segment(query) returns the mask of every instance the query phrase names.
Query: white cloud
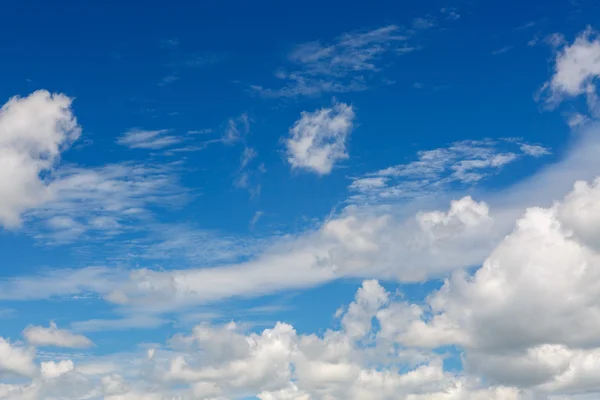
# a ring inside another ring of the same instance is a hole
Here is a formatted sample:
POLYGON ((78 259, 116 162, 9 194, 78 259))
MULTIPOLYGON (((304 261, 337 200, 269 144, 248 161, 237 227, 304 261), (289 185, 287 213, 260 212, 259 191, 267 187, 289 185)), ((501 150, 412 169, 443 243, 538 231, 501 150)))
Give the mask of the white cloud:
POLYGON ((577 96, 585 93, 588 85, 593 83, 593 81, 600 73, 600 42, 597 37, 597 33, 589 28, 578 36, 573 43, 562 48, 556 57, 555 72, 550 82, 550 89, 557 95, 577 96))
POLYGON ((34 349, 19 347, 5 339, 0 336, 0 376, 4 373, 15 374, 21 376, 31 377, 35 375, 37 371, 36 365, 34 363, 35 353, 34 349))
POLYGON ((548 149, 538 145, 534 145, 523 143, 520 146, 521 151, 526 154, 535 157, 539 157, 550 154, 550 152, 548 149))
POLYGON ((400 326, 391 318, 381 321, 382 329, 389 333, 392 329, 388 324, 396 325, 397 339, 406 346, 436 347, 446 345, 459 345, 465 350, 465 366, 468 371, 500 384, 535 389, 542 392, 562 391, 583 393, 600 389, 597 384, 587 377, 600 372, 600 349, 598 316, 600 312, 596 300, 600 295, 598 284, 600 260, 597 236, 599 219, 600 180, 591 185, 579 181, 565 200, 549 208, 530 208, 517 222, 515 230, 500 243, 473 276, 458 272, 440 291, 430 295, 428 302, 434 316, 427 316, 423 309, 422 316, 400 326))
POLYGON ((425 202, 421 199, 411 202, 381 206, 350 206, 327 221, 316 231, 269 241, 263 246, 249 246, 252 251, 243 252, 247 261, 240 262, 226 251, 237 243, 235 237, 217 246, 219 257, 201 258, 214 250, 204 234, 190 233, 161 229, 169 241, 162 250, 150 244, 142 249, 152 255, 187 254, 188 249, 195 249, 189 256, 199 264, 166 271, 114 269, 106 268, 84 268, 76 271, 56 270, 32 276, 0 280, 0 299, 28 299, 97 293, 132 309, 159 312, 236 296, 252 296, 284 290, 309 287, 343 277, 378 278, 405 281, 417 281, 442 275, 455 269, 479 265, 494 247, 510 230, 514 221, 526 207, 534 205, 551 205, 552 200, 565 194, 576 177, 589 178, 594 176, 600 167, 600 161, 597 156, 600 145, 596 127, 592 126, 576 136, 565 158, 544 168, 524 181, 492 193, 481 192, 472 198, 478 200, 464 210, 470 216, 483 198, 488 208, 488 215, 482 214, 481 223, 460 222, 462 217, 451 217, 454 222, 427 228, 415 218, 419 211, 444 210, 443 202, 449 201, 447 193, 425 202), (224 266, 224 260, 233 260, 224 266), (282 270, 279 265, 288 265, 282 270))
POLYGON ((240 168, 240 169, 244 169, 258 154, 253 148, 247 147, 245 147, 241 157, 240 168))
POLYGON ((368 31, 345 33, 327 45, 317 41, 299 45, 290 52, 288 58, 292 69, 288 72, 281 70, 275 76, 284 82, 283 87, 276 89, 270 89, 259 86, 252 86, 254 90, 267 97, 282 97, 313 96, 328 92, 342 92, 364 90, 367 86, 367 74, 379 71, 382 67, 384 56, 405 53, 415 49, 406 44, 407 36, 395 24, 368 31))
POLYGON ((250 120, 248 114, 244 113, 239 116, 235 118, 231 118, 228 120, 222 140, 226 144, 233 144, 240 141, 244 140, 250 131, 250 120))
POLYGON ((352 106, 342 103, 336 103, 330 108, 324 108, 311 113, 303 112, 301 117, 290 130, 290 137, 286 140, 287 158, 292 167, 306 169, 321 175, 329 174, 336 163, 341 160, 348 158, 346 147, 347 139, 353 129, 353 122, 355 115, 352 106))
POLYGON ((547 95, 546 102, 551 106, 555 106, 566 98, 570 98, 586 94, 590 111, 595 116, 600 111, 597 96, 596 80, 600 75, 600 40, 597 32, 590 27, 584 31, 569 45, 562 36, 554 36, 558 39, 553 40, 553 45, 558 49, 554 63, 554 73, 551 79, 542 87, 542 92, 547 95))
POLYGON ((153 150, 166 148, 180 143, 184 140, 180 137, 169 134, 170 130, 166 129, 156 130, 147 130, 133 129, 126 132, 117 139, 117 144, 134 149, 151 149, 153 150))
POLYGON ((543 146, 524 143, 517 140, 497 140, 486 139, 477 141, 471 140, 452 143, 448 147, 422 151, 418 152, 418 159, 409 163, 397 165, 355 178, 349 187, 355 194, 352 199, 358 202, 387 202, 399 199, 423 196, 433 193, 451 190, 458 185, 472 185, 496 173, 506 165, 515 161, 524 156, 539 157, 550 154, 549 150, 543 146))
POLYGON ((250 227, 254 227, 262 217, 264 214, 264 212, 259 210, 260 211, 256 211, 253 216, 249 223, 250 227))
MULTIPOLYGON (((74 330, 81 332, 110 331, 152 328, 160 326, 169 321, 152 315, 136 314, 134 315, 130 315, 120 319, 97 319, 73 322, 71 325, 74 330)), ((112 296, 111 301, 119 303, 119 299, 114 297, 117 293, 111 293, 112 296)))
POLYGON ((178 174, 181 167, 178 163, 158 164, 119 163, 121 164, 110 164, 95 168, 85 168, 74 166, 64 166, 55 172, 52 182, 47 187, 48 192, 52 194, 52 199, 26 214, 26 218, 37 223, 29 229, 34 236, 41 240, 49 242, 71 242, 91 235, 96 239, 120 234, 124 232, 140 229, 134 222, 147 219, 152 215, 150 208, 154 206, 173 207, 184 203, 188 192, 178 184, 178 174))
POLYGON ((41 376, 45 379, 50 379, 57 378, 62 375, 74 370, 74 363, 70 360, 64 360, 57 362, 52 361, 46 362, 42 362, 40 366, 41 368, 41 376))
POLYGON ((23 335, 29 343, 35 346, 51 346, 71 348, 87 348, 93 345, 92 341, 88 338, 82 335, 75 334, 65 329, 59 329, 55 323, 51 322, 49 327, 35 326, 29 326, 23 331, 23 335))
MULTIPOLYGON (((596 378, 600 367, 600 349, 597 337, 597 308, 594 302, 598 289, 593 275, 597 260, 581 263, 581 257, 598 257, 597 253, 578 251, 570 232, 543 218, 559 218, 560 212, 572 199, 548 209, 531 209, 519 222, 515 231, 500 244, 474 276, 457 275, 424 302, 412 303, 388 292, 375 280, 364 281, 353 300, 340 315, 340 328, 319 334, 299 334, 290 324, 278 323, 262 332, 246 333, 241 325, 232 322, 221 326, 199 324, 189 333, 176 334, 163 346, 153 347, 151 351, 111 356, 111 367, 75 366, 70 359, 40 363, 41 379, 34 378, 31 384, 15 385, 0 389, 28 395, 33 400, 50 397, 77 398, 100 396, 117 399, 192 399, 196 398, 239 399, 255 395, 262 400, 307 400, 313 398, 363 400, 375 398, 386 400, 483 400, 586 399, 578 395, 597 395, 600 391, 596 378), (429 350, 447 345, 459 346, 466 368, 462 373, 445 370, 443 366, 444 353, 429 350), (545 245, 546 252, 537 251, 547 241, 554 243, 561 236, 557 249, 545 245), (575 250, 562 254, 565 245, 575 250)), ((590 190, 600 192, 600 186, 596 183, 590 190)), ((100 365, 98 361, 89 360, 88 365, 100 365)), ((29 368, 32 376, 37 367, 29 368)))
POLYGON ((60 157, 60 153, 79 137, 81 131, 71 110, 72 99, 62 94, 52 94, 46 91, 37 91, 25 98, 13 97, 0 109, 0 223, 6 227, 15 227, 21 223, 20 215, 26 210, 40 205, 51 198, 46 180, 41 178, 39 174, 51 171, 60 157))
POLYGON ((240 165, 234 181, 234 185, 239 188, 247 189, 252 197, 253 198, 260 196, 261 186, 257 181, 258 176, 264 172, 264 166, 261 162, 257 168, 248 168, 251 162, 258 157, 258 152, 250 147, 245 147, 240 158, 240 165))

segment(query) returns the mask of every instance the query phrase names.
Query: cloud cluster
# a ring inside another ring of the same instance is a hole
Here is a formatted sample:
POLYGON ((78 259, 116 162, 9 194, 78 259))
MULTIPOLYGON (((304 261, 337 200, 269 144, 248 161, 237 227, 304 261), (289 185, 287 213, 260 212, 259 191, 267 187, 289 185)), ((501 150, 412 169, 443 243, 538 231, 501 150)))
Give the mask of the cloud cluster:
MULTIPOLYGON (((443 355, 431 351, 405 348, 393 339, 379 335, 373 319, 385 320, 384 316, 401 304, 376 281, 365 281, 340 318, 340 330, 328 330, 322 335, 300 334, 289 324, 281 323, 257 333, 249 333, 233 322, 222 326, 198 325, 189 333, 175 334, 165 345, 153 348, 145 354, 137 354, 134 364, 105 363, 102 369, 98 360, 80 364, 71 360, 47 361, 33 367, 31 383, 6 385, 0 396, 9 399, 40 399, 51 397, 75 399, 92 398, 133 399, 238 399, 256 396, 262 400, 356 399, 363 400, 374 398, 415 400, 420 399, 520 399, 517 389, 498 386, 486 387, 475 378, 443 371, 443 355), (369 347, 364 346, 365 341, 373 341, 369 347)), ((115 354, 114 359, 131 356, 115 354)))
MULTIPOLYGON (((47 361, 37 367, 33 350, 3 339, 0 345, 0 368, 5 374, 32 377, 31 383, 2 388, 12 400, 26 393, 32 399, 57 396, 72 398, 112 397, 119 398, 195 399, 245 398, 254 395, 261 399, 331 399, 496 399, 500 400, 575 399, 579 396, 600 394, 597 377, 600 372, 600 327, 598 323, 600 291, 600 179, 590 183, 579 181, 564 199, 547 208, 531 207, 519 218, 512 232, 499 242, 474 274, 459 270, 423 302, 414 302, 389 292, 376 280, 365 280, 353 300, 339 315, 339 328, 320 334, 299 334, 291 325, 281 322, 261 332, 249 333, 235 323, 218 326, 200 324, 187 334, 176 334, 165 345, 153 348, 145 358, 139 354, 136 363, 142 374, 132 374, 128 368, 79 368, 74 360, 47 361), (463 364, 462 373, 444 368, 444 359, 463 364)), ((329 221, 319 232, 321 244, 330 240, 337 245, 317 253, 334 261, 328 266, 321 257, 304 279, 322 270, 321 280, 336 273, 336 268, 349 268, 373 264, 370 255, 379 253, 382 240, 377 236, 390 225, 386 216, 364 222, 354 216, 329 221)), ((136 295, 146 306, 154 299, 184 301, 186 296, 206 297, 208 289, 227 298, 234 292, 222 292, 233 281, 226 279, 226 269, 170 273, 139 271, 134 281, 137 292, 122 293, 122 301, 136 295)), ((418 214, 415 225, 431 243, 443 243, 466 234, 471 242, 479 235, 470 229, 487 229, 492 222, 488 206, 467 197, 453 203, 447 212, 432 211, 418 214)), ((243 273, 243 269, 234 271, 238 285, 232 290, 248 293, 250 277, 263 276, 258 286, 281 285, 283 277, 272 277, 283 260, 273 253, 271 274, 243 273)), ((299 250, 284 262, 290 267, 281 273, 288 275, 311 260, 299 250), (295 269, 289 260, 299 260, 295 269)), ((287 276, 291 286, 298 285, 299 276, 287 276)))

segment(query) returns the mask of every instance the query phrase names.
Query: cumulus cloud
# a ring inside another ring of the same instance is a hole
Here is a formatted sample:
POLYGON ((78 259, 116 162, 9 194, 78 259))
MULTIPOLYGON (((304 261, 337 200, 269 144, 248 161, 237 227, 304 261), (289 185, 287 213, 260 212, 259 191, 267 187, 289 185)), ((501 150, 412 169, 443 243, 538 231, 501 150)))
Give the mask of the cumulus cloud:
POLYGON ((560 35, 554 35, 553 44, 556 48, 556 56, 554 62, 554 73, 552 77, 542 88, 541 93, 545 95, 547 104, 553 107, 566 99, 586 94, 590 113, 596 117, 600 115, 600 105, 597 92, 596 81, 600 74, 600 39, 597 31, 589 27, 570 44, 560 35))
POLYGON ((575 96, 584 94, 587 88, 600 73, 600 43, 597 32, 589 28, 578 36, 572 44, 563 46, 557 54, 555 62, 555 72, 548 85, 553 94, 559 96, 575 96))
POLYGON ((60 157, 61 152, 69 147, 71 143, 79 137, 81 130, 71 110, 72 99, 62 94, 52 94, 46 91, 37 91, 26 97, 13 97, 0 108, 0 224, 6 227, 15 227, 21 223, 21 214, 28 209, 38 206, 51 198, 47 182, 39 175, 51 171, 60 157))
POLYGON ((355 116, 352 106, 342 103, 336 103, 330 108, 325 108, 312 112, 303 112, 301 118, 297 120, 290 130, 290 135, 286 142, 287 158, 292 167, 306 169, 321 175, 329 174, 337 162, 348 158, 346 147, 347 140, 353 129, 353 123, 355 116))
MULTIPOLYGON (((34 277, 26 277, 0 282, 0 298, 10 299, 76 295, 86 291, 98 293, 108 301, 140 311, 153 312, 172 311, 196 304, 208 303, 234 296, 254 296, 285 290, 310 287, 345 277, 375 277, 405 281, 418 281, 480 262, 505 232, 498 228, 487 205, 467 197, 453 203, 448 211, 430 211, 408 217, 384 212, 378 213, 364 212, 359 209, 350 208, 340 215, 327 221, 317 230, 291 240, 276 242, 261 254, 246 262, 218 267, 160 271, 143 268, 131 271, 106 268, 86 268, 34 277)), ((101 326, 111 327, 116 325, 99 322, 101 326)))
POLYGON ((29 326, 23 331, 23 335, 29 343, 35 346, 50 346, 70 348, 87 348, 93 345, 92 341, 88 338, 82 335, 75 334, 66 329, 59 329, 55 323, 51 321, 49 327, 35 326, 29 326))
MULTIPOLYGON (((407 313, 399 319, 398 309, 419 307, 402 301, 384 289, 376 280, 364 281, 355 298, 340 315, 340 328, 319 334, 301 334, 290 324, 280 322, 260 332, 246 332, 242 326, 233 322, 223 325, 200 324, 187 333, 176 334, 165 345, 152 350, 152 358, 140 353, 133 363, 117 364, 111 369, 76 368, 71 360, 43 362, 40 366, 42 378, 34 378, 31 384, 15 385, 12 390, 30 394, 30 399, 39 399, 51 396, 74 398, 101 396, 117 399, 196 399, 238 399, 256 396, 262 400, 301 400, 318 399, 339 400, 343 399, 362 400, 376 398, 385 400, 446 399, 470 400, 475 399, 529 399, 530 394, 515 386, 487 385, 476 377, 444 370, 442 353, 406 347, 397 338, 389 334, 389 322, 410 321, 418 317, 418 312, 407 313)), ((133 355, 114 354, 116 360, 123 356, 130 361, 133 355)))
MULTIPOLYGON (((517 222, 513 232, 501 241, 472 276, 460 270, 424 301, 415 303, 387 290, 376 280, 366 280, 357 291, 354 300, 339 313, 339 328, 318 334, 299 334, 292 325, 281 322, 261 332, 245 332, 244 327, 233 322, 223 325, 200 324, 189 333, 176 334, 166 344, 139 356, 136 366, 145 372, 140 375, 131 374, 130 365, 104 370, 74 367, 69 360, 41 363, 42 380, 10 390, 31 391, 33 399, 59 393, 59 387, 48 382, 61 382, 63 390, 73 387, 65 382, 75 382, 88 393, 103 393, 109 398, 245 398, 254 395, 263 400, 307 400, 312 398, 365 400, 374 398, 416 400, 434 399, 489 400, 578 399, 580 395, 597 395, 600 391, 596 378, 600 370, 600 348, 597 300, 600 296, 600 258, 595 234, 599 220, 600 179, 590 184, 580 181, 563 201, 546 208, 530 207, 517 222), (459 373, 444 368, 444 351, 450 345, 461 353, 464 371, 459 373)), ((457 224, 463 227, 487 225, 488 207, 467 197, 453 203, 448 211, 418 214, 418 224, 428 231, 443 230, 457 224)), ((387 224, 384 218, 368 226, 356 225, 356 220, 336 221, 324 229, 325 234, 365 253, 373 250, 372 234, 387 224)), ((20 371, 14 365, 30 365, 20 368, 22 375, 33 374, 32 354, 8 344, 9 349, 0 360, 12 359, 12 371, 20 371)), ((182 281, 162 284, 181 285, 182 281)), ((156 281, 149 286, 158 289, 156 281)))
POLYGON ((70 360, 64 360, 57 362, 52 361, 46 362, 42 362, 40 366, 41 370, 41 376, 46 379, 51 379, 56 378, 62 375, 74 370, 74 363, 70 360))
POLYGON ((24 348, 16 345, 1 337, 0 338, 0 375, 4 373, 15 374, 21 376, 31 377, 36 374, 37 368, 34 363, 35 355, 35 351, 30 348, 24 348))
POLYGON ((517 222, 515 230, 500 243, 473 276, 460 272, 447 281, 441 290, 429 296, 429 309, 417 310, 418 318, 400 325, 389 316, 380 321, 383 330, 388 333, 395 330, 397 339, 405 345, 432 348, 448 345, 461 346, 465 352, 465 366, 468 371, 496 383, 523 388, 534 388, 541 392, 563 391, 570 393, 574 390, 582 393, 600 388, 587 377, 600 371, 600 349, 597 299, 600 295, 600 258, 597 245, 598 213, 597 207, 600 190, 600 180, 591 184, 578 181, 573 192, 562 201, 549 208, 529 208, 517 222))
MULTIPOLYGON (((456 197, 465 208, 443 205, 452 192, 434 198, 435 202, 418 202, 378 207, 366 206, 350 206, 323 223, 320 228, 297 236, 275 240, 253 252, 248 261, 215 267, 211 261, 203 263, 204 268, 189 268, 161 271, 142 269, 133 270, 92 267, 75 270, 46 271, 38 275, 0 280, 0 299, 40 299, 91 292, 100 294, 106 299, 134 309, 157 312, 210 302, 234 296, 254 296, 283 290, 304 288, 347 277, 392 279, 404 282, 418 281, 441 276, 456 269, 480 265, 492 249, 512 228, 514 222, 526 207, 534 205, 551 205, 553 200, 564 196, 576 178, 593 178, 600 167, 600 160, 597 156, 600 146, 596 127, 592 126, 576 135, 564 159, 548 165, 524 181, 492 193, 480 192, 468 200, 460 196, 456 197), (440 216, 442 222, 432 225, 432 216, 440 216), (426 224, 422 215, 430 215, 426 224)), ((205 235, 188 242, 205 250, 205 235)), ((181 243, 174 239, 172 245, 159 251, 179 251, 181 243)), ((168 237, 176 235, 168 231, 168 237)))

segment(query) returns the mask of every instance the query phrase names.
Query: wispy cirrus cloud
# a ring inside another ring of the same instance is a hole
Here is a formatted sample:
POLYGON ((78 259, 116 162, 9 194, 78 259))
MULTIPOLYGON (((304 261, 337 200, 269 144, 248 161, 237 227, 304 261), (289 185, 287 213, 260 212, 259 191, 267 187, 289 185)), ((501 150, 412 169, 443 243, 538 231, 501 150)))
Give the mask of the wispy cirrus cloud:
POLYGON ((147 164, 137 164, 130 161, 93 168, 86 168, 75 166, 64 166, 54 173, 52 182, 47 186, 51 196, 50 200, 25 214, 27 221, 31 223, 27 230, 40 240, 47 242, 62 243, 85 238, 94 238, 99 239, 135 230, 141 227, 135 224, 152 217, 154 207, 169 208, 183 204, 190 192, 179 184, 179 173, 182 166, 179 162, 147 164))
POLYGON ((514 46, 505 46, 501 48, 493 51, 492 52, 491 54, 495 56, 495 55, 499 55, 504 54, 514 49, 514 46))
POLYGON ((325 93, 336 93, 365 90, 375 81, 374 76, 383 70, 388 58, 409 53, 419 48, 415 41, 420 31, 430 29, 436 25, 436 18, 430 16, 413 20, 410 30, 396 25, 389 25, 374 29, 344 33, 330 42, 326 43, 315 41, 297 45, 287 56, 288 66, 278 70, 275 76, 283 84, 278 88, 270 88, 257 85, 251 86, 251 89, 262 96, 276 98, 281 97, 316 96, 325 93))
POLYGON ((448 190, 452 185, 472 185, 496 173, 504 166, 515 161, 524 156, 539 157, 550 154, 550 150, 542 146, 525 143, 518 139, 498 140, 487 139, 456 142, 445 148, 440 148, 418 152, 418 159, 410 162, 389 167, 354 179, 348 188, 355 194, 350 198, 354 201, 387 201, 402 198, 408 198, 430 194, 435 192, 448 190))
POLYGON ((154 150, 161 149, 181 143, 184 139, 182 137, 171 135, 169 129, 151 130, 143 130, 138 128, 134 128, 122 134, 117 140, 117 144, 133 149, 150 149, 154 150))

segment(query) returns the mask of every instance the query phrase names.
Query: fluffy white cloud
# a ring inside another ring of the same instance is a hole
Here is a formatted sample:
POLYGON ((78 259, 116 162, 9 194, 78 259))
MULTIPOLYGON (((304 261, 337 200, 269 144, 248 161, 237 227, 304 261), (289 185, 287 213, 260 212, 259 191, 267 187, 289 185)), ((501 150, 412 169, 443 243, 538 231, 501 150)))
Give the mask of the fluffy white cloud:
POLYGON ((330 108, 324 108, 311 113, 303 112, 301 117, 290 130, 290 136, 286 141, 287 156, 292 168, 300 168, 309 170, 321 175, 329 174, 336 162, 348 158, 346 150, 346 141, 352 130, 355 116, 352 106, 342 103, 336 103, 330 108))
POLYGON ((40 366, 41 370, 41 374, 42 378, 47 379, 53 379, 65 374, 74 370, 74 363, 70 360, 64 360, 57 362, 52 361, 46 362, 42 362, 40 366))
MULTIPOLYGON (((541 94, 546 96, 546 102, 549 106, 554 107, 564 100, 582 95, 586 96, 589 113, 596 118, 600 117, 600 100, 598 96, 596 81, 600 74, 600 38, 599 33, 588 26, 570 45, 562 35, 555 35, 553 43, 557 50, 556 57, 554 61, 554 73, 551 79, 545 83, 541 90, 541 94)), ((568 120, 569 126, 574 127, 586 121, 586 117, 582 118, 581 114, 577 113, 568 120)))
MULTIPOLYGON (((338 216, 325 222, 320 229, 290 240, 278 242, 250 261, 221 267, 157 271, 142 269, 131 271, 95 267, 69 271, 60 271, 37 277, 26 277, 0 282, 0 298, 12 299, 23 298, 43 298, 64 295, 78 295, 84 290, 102 294, 106 300, 142 312, 161 312, 236 296, 260 295, 286 289, 295 289, 308 287, 345 277, 397 279, 403 281, 419 281, 433 275, 439 275, 451 270, 480 262, 505 232, 495 221, 485 204, 465 198, 452 204, 449 211, 434 211, 413 215, 397 215, 384 209, 379 212, 350 207, 338 216)), ((94 320, 93 325, 118 326, 94 320)), ((138 320, 139 321, 161 321, 156 318, 138 320)))
POLYGON ((565 96, 577 96, 586 93, 590 85, 594 88, 594 79, 600 76, 600 43, 597 32, 589 28, 578 36, 572 44, 565 45, 557 52, 555 63, 555 72, 552 78, 546 85, 551 92, 551 100, 559 100, 565 96))
MULTIPOLYGON (((521 326, 513 324, 500 309, 505 304, 496 300, 497 308, 489 308, 491 300, 500 294, 487 281, 484 289, 472 289, 484 283, 477 273, 473 280, 463 281, 457 276, 428 301, 429 305, 413 304, 388 292, 376 280, 364 281, 354 300, 340 315, 340 330, 328 330, 322 334, 298 334, 291 325, 282 323, 258 333, 246 333, 242 326, 231 323, 221 326, 199 325, 188 334, 177 334, 165 345, 152 350, 151 358, 139 353, 135 362, 117 362, 109 368, 75 367, 71 360, 43 362, 40 366, 41 376, 28 384, 0 386, 0 394, 9 399, 42 399, 50 397, 76 399, 103 397, 113 399, 240 399, 255 395, 262 400, 302 400, 317 399, 340 400, 367 400, 375 398, 386 400, 533 400, 584 399, 578 395, 598 394, 600 390, 597 381, 600 363, 600 348, 544 343, 563 340, 555 330, 545 331, 550 323, 575 333, 584 326, 571 327, 563 308, 541 316, 534 322, 543 324, 539 329, 530 322, 528 328, 540 333, 531 338, 521 326), (446 371, 443 366, 444 352, 434 352, 418 346, 434 348, 449 344, 460 346, 467 369, 461 373, 446 371), (497 332, 490 329, 481 332, 482 324, 469 322, 482 317, 496 329, 504 324, 510 325, 497 332), (479 310, 485 308, 494 314, 489 319, 479 310), (456 335, 446 329, 452 326, 464 335, 456 335), (442 316, 447 318, 445 326, 439 322, 442 316), (431 307, 433 318, 429 317, 427 307, 431 307), (464 311, 454 309, 459 306, 466 307, 464 311), (438 339, 431 340, 434 330, 438 339), (504 336, 516 328, 509 338, 504 336)), ((510 309, 510 316, 518 320, 531 315, 531 301, 548 302, 549 294, 537 301, 539 290, 528 296, 529 286, 507 282, 505 287, 513 290, 508 296, 520 296, 522 308, 510 309)), ((495 268, 508 271, 519 271, 511 264, 499 263, 495 268)), ((115 359, 132 360, 132 354, 117 355, 115 359)), ((525 245, 528 253, 536 253, 537 248, 525 245)), ((581 334, 590 338, 594 336, 582 329, 581 334)), ((557 306, 564 298, 555 300, 550 306, 557 306)), ((539 287, 549 282, 543 276, 539 287)), ((502 245, 491 255, 503 251, 502 245)), ((29 372, 33 376, 36 370, 35 365, 29 372)), ((508 237, 509 247, 515 243, 508 237)), ((488 264, 479 271, 486 271, 488 264)))
POLYGON ((20 347, 10 343, 9 341, 1 337, 0 338, 0 375, 3 373, 10 373, 22 376, 32 376, 36 374, 37 368, 34 362, 35 356, 35 352, 33 349, 20 347))
POLYGON ((46 91, 37 91, 27 97, 12 97, 0 110, 0 223, 6 227, 13 227, 20 224, 20 216, 26 210, 37 206, 50 199, 51 195, 48 190, 47 182, 40 177, 40 173, 52 170, 62 151, 80 136, 80 129, 71 110, 72 99, 61 94, 52 94, 46 91))
POLYGON ((397 313, 382 313, 380 322, 386 337, 393 336, 403 345, 433 348, 448 345, 461 346, 465 352, 465 364, 467 371, 499 384, 534 389, 542 393, 550 392, 583 393, 599 389, 596 381, 588 378, 600 372, 600 306, 600 256, 597 245, 598 215, 600 182, 596 180, 592 186, 580 181, 564 201, 549 208, 530 208, 517 223, 514 231, 502 241, 472 277, 462 271, 447 281, 442 289, 429 297, 428 308, 416 308, 404 318, 396 318, 397 313))
POLYGON ((50 346, 72 348, 87 348, 93 345, 92 341, 88 338, 82 335, 75 334, 66 329, 59 329, 55 323, 51 322, 49 327, 35 326, 28 326, 23 332, 23 334, 29 343, 35 346, 50 346))

